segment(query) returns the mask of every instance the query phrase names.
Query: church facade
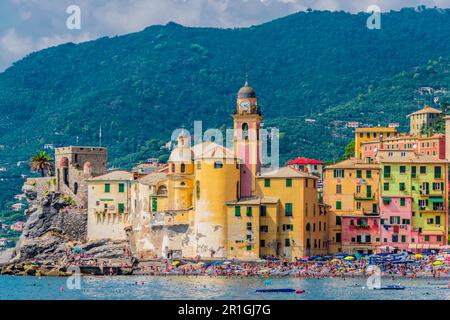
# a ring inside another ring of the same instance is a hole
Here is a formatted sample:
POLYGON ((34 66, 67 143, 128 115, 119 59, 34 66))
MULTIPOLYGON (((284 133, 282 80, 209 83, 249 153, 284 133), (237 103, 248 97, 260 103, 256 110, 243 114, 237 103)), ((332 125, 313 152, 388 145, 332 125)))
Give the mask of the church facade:
POLYGON ((257 259, 261 257, 273 256, 290 260, 308 255, 327 254, 327 207, 319 203, 317 177, 292 167, 277 168, 271 171, 262 171, 260 131, 263 118, 258 106, 257 96, 253 88, 246 83, 238 92, 234 122, 234 148, 230 149, 210 141, 202 142, 192 146, 189 134, 183 130, 179 135, 177 147, 172 151, 167 164, 163 169, 144 175, 121 172, 114 172, 88 179, 88 240, 108 239, 129 240, 133 253, 142 258, 162 257, 257 259))

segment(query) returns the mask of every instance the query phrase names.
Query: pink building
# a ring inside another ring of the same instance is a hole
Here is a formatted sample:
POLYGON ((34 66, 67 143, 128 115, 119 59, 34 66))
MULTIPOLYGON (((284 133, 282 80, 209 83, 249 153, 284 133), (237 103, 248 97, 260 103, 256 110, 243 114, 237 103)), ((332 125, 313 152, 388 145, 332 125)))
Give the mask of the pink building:
POLYGON ((375 252, 376 248, 379 244, 380 237, 379 234, 380 230, 379 225, 379 216, 351 215, 347 215, 342 217, 341 221, 342 233, 342 251, 345 253, 371 253, 375 252))
POLYGON ((419 242, 418 235, 418 231, 414 231, 412 225, 412 197, 390 197, 381 197, 379 205, 380 209, 380 228, 381 246, 386 246, 386 245, 403 250, 408 250, 410 244, 419 242))

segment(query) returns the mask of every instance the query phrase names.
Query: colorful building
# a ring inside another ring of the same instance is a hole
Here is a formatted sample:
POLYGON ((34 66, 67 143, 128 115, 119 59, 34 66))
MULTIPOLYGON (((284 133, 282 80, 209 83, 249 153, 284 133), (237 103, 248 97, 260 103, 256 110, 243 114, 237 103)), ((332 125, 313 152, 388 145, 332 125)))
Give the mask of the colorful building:
POLYGON ((362 147, 362 143, 369 141, 377 140, 381 140, 397 136, 397 129, 390 127, 368 127, 366 128, 359 128, 355 129, 355 157, 360 160, 363 159, 362 147))
POLYGON ((380 199, 382 230, 381 238, 383 244, 398 248, 418 250, 425 249, 436 249, 448 243, 448 162, 434 157, 416 154, 412 151, 401 151, 381 150, 377 156, 381 169, 381 195, 380 199))
POLYGON ((329 227, 328 231, 329 249, 329 253, 347 252, 345 253, 364 252, 373 252, 379 242, 378 235, 379 217, 378 201, 379 191, 379 166, 375 164, 366 163, 361 160, 353 158, 330 166, 326 166, 324 170, 324 188, 323 197, 324 203, 330 206, 329 213, 329 227))
POLYGON ((410 135, 417 135, 421 133, 423 128, 433 125, 439 117, 441 115, 442 111, 436 109, 428 106, 424 106, 426 107, 407 116, 410 118, 410 135))

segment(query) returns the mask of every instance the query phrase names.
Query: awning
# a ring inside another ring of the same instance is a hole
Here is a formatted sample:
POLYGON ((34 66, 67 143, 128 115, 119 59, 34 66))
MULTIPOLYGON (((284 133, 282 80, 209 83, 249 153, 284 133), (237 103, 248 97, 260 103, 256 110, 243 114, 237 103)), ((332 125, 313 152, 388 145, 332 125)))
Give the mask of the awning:
POLYGON ((441 197, 430 197, 430 201, 433 203, 441 203, 443 202, 443 198, 441 197))
POLYGON ((393 200, 389 197, 382 197, 382 200, 388 202, 386 201, 390 201, 393 200))
POLYGON ((432 231, 422 231, 422 233, 420 234, 425 235, 443 235, 444 232, 439 230, 436 230, 432 231))

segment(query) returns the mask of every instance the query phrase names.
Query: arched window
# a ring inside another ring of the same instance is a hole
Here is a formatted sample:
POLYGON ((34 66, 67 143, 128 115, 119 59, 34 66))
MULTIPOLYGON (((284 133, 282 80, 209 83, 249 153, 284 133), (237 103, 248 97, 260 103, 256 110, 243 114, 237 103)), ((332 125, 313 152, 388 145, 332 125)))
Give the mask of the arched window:
POLYGON ((220 161, 215 161, 214 164, 214 168, 217 169, 223 168, 223 163, 220 161))
POLYGON ((181 166, 181 173, 185 173, 186 169, 186 167, 184 163, 182 163, 181 166))
POLYGON ((173 162, 171 165, 171 172, 174 173, 175 173, 175 165, 173 162))
POLYGON ((244 123, 242 126, 242 139, 244 140, 248 140, 248 133, 249 127, 247 123, 244 123))
POLYGON ((197 199, 200 199, 200 182, 198 181, 196 181, 196 195, 197 199))
POLYGON ((311 227, 309 223, 307 223, 306 227, 306 231, 310 231, 311 229, 311 227))
POLYGON ((184 181, 180 183, 181 186, 185 186, 186 184, 184 181))
POLYGON ((165 185, 161 185, 157 190, 157 195, 167 195, 167 189, 165 185))

